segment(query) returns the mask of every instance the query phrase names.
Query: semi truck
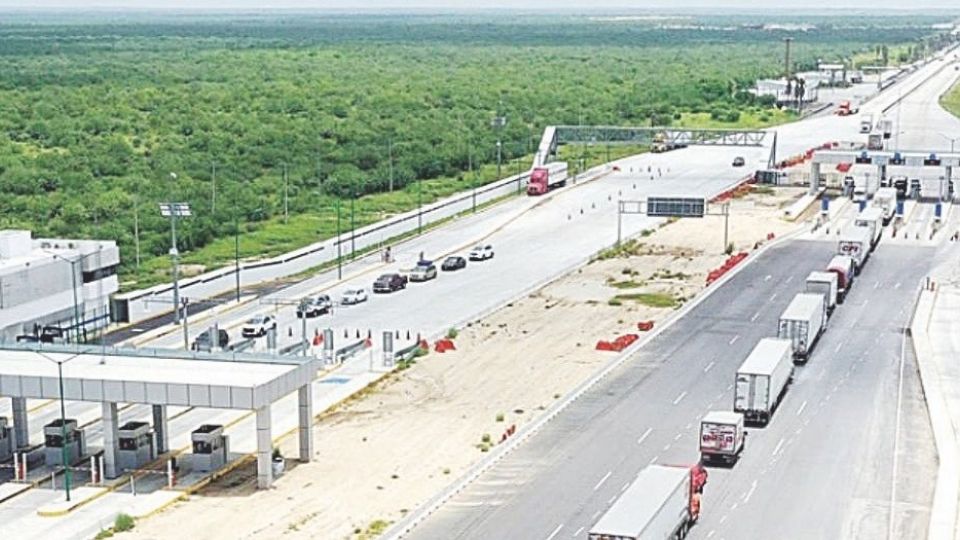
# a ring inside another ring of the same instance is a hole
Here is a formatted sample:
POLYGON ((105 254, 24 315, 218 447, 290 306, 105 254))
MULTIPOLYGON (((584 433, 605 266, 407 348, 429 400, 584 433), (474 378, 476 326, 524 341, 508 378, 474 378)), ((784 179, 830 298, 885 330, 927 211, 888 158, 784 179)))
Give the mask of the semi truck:
POLYGON ((772 338, 765 338, 760 340, 738 369, 735 378, 734 411, 743 415, 746 421, 753 424, 766 425, 783 396, 792 379, 794 367, 792 343, 788 340, 772 338))
POLYGON ((860 124, 860 133, 870 133, 874 127, 873 118, 872 114, 867 113, 862 116, 860 124))
POLYGON ((822 294, 799 293, 794 298, 780 317, 778 325, 778 338, 788 340, 792 343, 794 360, 798 363, 805 363, 817 340, 825 328, 827 321, 827 313, 826 306, 822 294))
POLYGON ((745 438, 744 425, 744 417, 741 413, 726 411, 710 411, 701 419, 700 428, 700 446, 701 462, 705 464, 720 463, 731 465, 736 463, 744 447, 745 438))
POLYGON ((837 246, 837 254, 849 256, 853 259, 855 273, 859 274, 869 255, 871 240, 869 231, 861 227, 850 227, 840 236, 837 246))
POLYGON ((893 121, 890 119, 885 117, 881 117, 877 124, 877 129, 882 135, 883 139, 889 139, 892 137, 893 127, 893 121))
POLYGON ((568 166, 566 162, 554 162, 532 169, 527 187, 527 194, 531 196, 537 196, 545 194, 552 189, 564 186, 568 177, 568 166))
POLYGON ((656 153, 662 153, 677 149, 686 148, 687 144, 678 142, 670 141, 665 133, 661 132, 655 134, 652 140, 651 152, 656 153))
POLYGON ((837 286, 838 292, 837 299, 837 303, 842 303, 845 297, 853 283, 855 274, 855 265, 854 261, 851 257, 844 255, 835 255, 827 265, 827 271, 833 273, 837 276, 837 286))
POLYGON ((839 290, 838 285, 839 279, 836 273, 828 271, 814 271, 809 274, 806 280, 805 287, 805 292, 813 294, 822 294, 827 307, 828 314, 833 311, 837 303, 839 290))
POLYGON ((707 473, 699 466, 683 467, 652 464, 643 469, 632 483, 589 531, 587 540, 648 540, 683 539, 699 517, 701 496, 707 473))
POLYGON ((894 216, 896 211, 897 195, 897 191, 895 187, 880 187, 875 193, 870 206, 880 209, 884 226, 889 224, 894 216))
POLYGON ((881 132, 875 131, 868 135, 867 148, 870 150, 883 150, 884 146, 884 139, 881 132))
POLYGON ((854 221, 855 227, 866 229, 869 233, 871 251, 875 249, 882 235, 883 223, 883 217, 882 212, 879 208, 873 207, 868 207, 861 211, 856 217, 854 221))

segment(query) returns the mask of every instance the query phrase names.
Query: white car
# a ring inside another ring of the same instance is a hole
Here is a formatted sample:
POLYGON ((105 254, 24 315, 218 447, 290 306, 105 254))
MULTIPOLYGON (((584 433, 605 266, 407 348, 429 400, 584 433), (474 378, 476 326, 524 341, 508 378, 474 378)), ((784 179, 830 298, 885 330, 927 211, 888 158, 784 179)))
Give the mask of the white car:
POLYGON ((494 251, 492 245, 486 244, 488 245, 480 245, 476 246, 470 251, 469 256, 469 260, 474 261, 480 261, 494 258, 494 251))
POLYGON ((363 289, 351 289, 346 291, 342 294, 341 301, 341 305, 352 305, 364 302, 368 299, 366 291, 363 289))
POLYGON ((273 316, 268 315, 258 314, 247 321, 242 328, 242 336, 246 338, 259 337, 266 335, 269 330, 276 328, 276 321, 273 316))

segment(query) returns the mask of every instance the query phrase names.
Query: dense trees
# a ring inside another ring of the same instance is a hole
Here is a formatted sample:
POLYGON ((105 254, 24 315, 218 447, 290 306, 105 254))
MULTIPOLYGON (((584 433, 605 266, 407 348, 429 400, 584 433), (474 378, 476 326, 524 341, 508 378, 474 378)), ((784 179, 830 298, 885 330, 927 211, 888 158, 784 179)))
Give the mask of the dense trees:
MULTIPOLYGON (((167 226, 155 210, 158 200, 189 200, 198 211, 183 227, 183 249, 194 250, 232 233, 235 214, 247 230, 283 211, 283 168, 288 171, 291 214, 330 212, 329 197, 361 195, 405 186, 417 178, 469 178, 468 167, 494 160, 497 135, 490 121, 500 113, 509 119, 501 134, 505 159, 532 153, 543 126, 552 123, 664 124, 678 120, 683 112, 709 113, 715 120, 737 122, 742 110, 766 107, 746 92, 756 78, 780 72, 782 31, 734 26, 753 20, 721 18, 663 28, 647 23, 613 23, 570 17, 539 20, 529 17, 464 19, 460 16, 243 16, 232 21, 201 15, 186 18, 130 16, 105 25, 93 19, 13 20, 0 27, 0 185, 0 225, 29 227, 42 235, 115 237, 121 245, 125 277, 133 272, 133 220, 137 213, 144 259, 165 254, 167 226)), ((877 30, 883 19, 845 29, 825 24, 796 36, 800 65, 874 49, 876 42, 901 43, 929 34, 927 19, 877 30)))

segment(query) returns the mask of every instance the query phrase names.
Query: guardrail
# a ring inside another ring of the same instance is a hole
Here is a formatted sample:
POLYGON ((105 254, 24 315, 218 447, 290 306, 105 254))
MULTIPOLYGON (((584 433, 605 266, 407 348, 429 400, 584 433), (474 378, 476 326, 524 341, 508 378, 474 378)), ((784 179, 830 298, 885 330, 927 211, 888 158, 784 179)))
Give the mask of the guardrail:
POLYGON ((283 347, 279 349, 278 354, 282 356, 288 356, 299 355, 310 349, 310 341, 301 341, 296 343, 283 347))
POLYGON ((350 358, 366 347, 367 339, 362 339, 335 351, 335 358, 338 362, 342 362, 350 358))

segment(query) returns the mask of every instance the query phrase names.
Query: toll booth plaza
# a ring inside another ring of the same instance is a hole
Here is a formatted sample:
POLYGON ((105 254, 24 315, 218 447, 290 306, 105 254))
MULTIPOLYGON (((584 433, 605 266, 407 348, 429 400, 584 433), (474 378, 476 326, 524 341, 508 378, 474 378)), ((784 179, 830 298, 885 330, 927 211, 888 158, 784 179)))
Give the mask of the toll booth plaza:
MULTIPOLYGON (((102 411, 103 435, 102 478, 113 479, 132 469, 138 469, 169 451, 167 406, 256 411, 256 449, 258 488, 270 487, 273 481, 271 404, 298 390, 300 459, 309 462, 313 446, 310 434, 313 411, 311 385, 320 363, 313 356, 281 356, 239 353, 208 353, 158 349, 142 349, 31 343, 2 343, 0 347, 0 396, 13 399, 12 437, 9 428, 0 429, 0 458, 6 441, 14 452, 29 447, 29 422, 26 399, 61 399, 72 401, 100 402, 102 411), (118 404, 151 404, 153 423, 134 421, 118 425, 118 404)), ((213 471, 228 461, 229 444, 221 425, 201 425, 191 435, 193 455, 179 455, 178 462, 199 471, 213 471)), ((87 458, 83 431, 69 417, 64 424, 59 419, 44 427, 46 463, 59 465, 66 453, 68 461, 77 462, 87 458)))

